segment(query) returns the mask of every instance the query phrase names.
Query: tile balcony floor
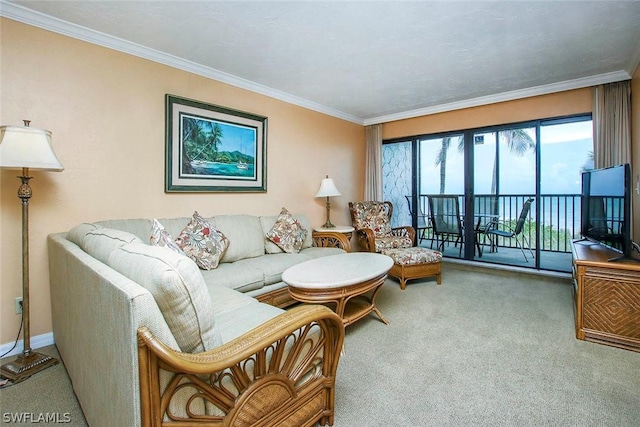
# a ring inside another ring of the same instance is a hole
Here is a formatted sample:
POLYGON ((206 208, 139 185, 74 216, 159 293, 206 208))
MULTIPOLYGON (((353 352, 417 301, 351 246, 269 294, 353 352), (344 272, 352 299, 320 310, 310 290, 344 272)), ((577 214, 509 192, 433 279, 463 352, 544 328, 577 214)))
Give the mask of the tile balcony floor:
MULTIPOLYGON (((526 261, 520 249, 512 247, 499 247, 497 251, 490 252, 488 245, 482 245, 482 257, 478 257, 477 252, 474 261, 484 263, 499 264, 517 267, 536 269, 535 259, 531 259, 529 252, 525 249, 528 261, 526 261)), ((545 251, 540 251, 540 269, 560 272, 565 273, 571 273, 572 269, 572 256, 570 252, 545 251)), ((443 255, 448 258, 461 259, 460 255, 460 248, 452 243, 446 243, 444 247, 443 255)), ((432 243, 432 239, 425 239, 418 245, 427 248, 431 248, 432 243)), ((433 241, 433 246, 435 249, 435 241, 433 241)), ((462 251, 464 255, 464 247, 462 251)))

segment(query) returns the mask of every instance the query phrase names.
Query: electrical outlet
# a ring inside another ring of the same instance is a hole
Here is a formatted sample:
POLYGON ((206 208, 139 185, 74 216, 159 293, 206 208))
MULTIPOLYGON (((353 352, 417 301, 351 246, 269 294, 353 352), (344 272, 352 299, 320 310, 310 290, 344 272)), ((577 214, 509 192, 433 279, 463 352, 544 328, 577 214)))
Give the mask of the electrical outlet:
POLYGON ((23 298, 21 297, 16 297, 15 300, 15 313, 18 314, 22 314, 22 310, 23 298))

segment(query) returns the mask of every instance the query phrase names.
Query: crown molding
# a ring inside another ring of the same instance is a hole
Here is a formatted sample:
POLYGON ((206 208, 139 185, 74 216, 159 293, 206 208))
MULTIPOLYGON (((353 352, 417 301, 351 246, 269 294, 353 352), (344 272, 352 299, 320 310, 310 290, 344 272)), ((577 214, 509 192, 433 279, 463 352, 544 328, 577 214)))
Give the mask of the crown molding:
POLYGON ((630 79, 631 75, 626 71, 622 70, 613 72, 550 84, 512 91, 481 97, 460 101, 398 113, 365 119, 364 126, 369 125, 378 124, 456 110, 531 97, 588 87, 630 79))
POLYGON ((149 60, 247 90, 347 121, 362 125, 363 119, 346 113, 266 86, 208 67, 150 48, 50 16, 4 0, 0 0, 0 16, 80 40, 149 60))

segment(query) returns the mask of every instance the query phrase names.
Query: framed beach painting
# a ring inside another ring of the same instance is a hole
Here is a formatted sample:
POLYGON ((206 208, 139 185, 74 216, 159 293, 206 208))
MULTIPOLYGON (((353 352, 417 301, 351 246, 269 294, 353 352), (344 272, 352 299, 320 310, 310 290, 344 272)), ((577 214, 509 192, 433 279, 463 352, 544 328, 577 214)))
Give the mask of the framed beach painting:
POLYGON ((165 192, 266 192, 266 158, 267 118, 261 116, 166 94, 166 141, 165 192))

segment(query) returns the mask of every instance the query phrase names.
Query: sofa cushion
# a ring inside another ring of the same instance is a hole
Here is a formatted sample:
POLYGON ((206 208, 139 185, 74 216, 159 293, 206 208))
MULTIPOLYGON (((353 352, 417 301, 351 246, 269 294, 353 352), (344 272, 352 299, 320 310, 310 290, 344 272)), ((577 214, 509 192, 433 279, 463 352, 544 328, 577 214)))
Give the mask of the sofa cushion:
MULTIPOLYGON (((269 239, 266 235, 272 229, 279 217, 279 215, 274 215, 270 216, 261 216, 260 221, 262 229, 265 252, 269 254, 277 253, 281 253, 284 251, 269 239)), ((314 246, 313 245, 313 240, 311 232, 312 228, 311 224, 305 215, 301 214, 294 214, 293 216, 308 232, 302 244, 302 249, 314 246)))
POLYGON ((137 242, 142 244, 142 240, 130 233, 116 229, 101 227, 96 227, 91 230, 91 226, 85 227, 80 226, 84 231, 84 233, 79 230, 73 230, 74 237, 78 240, 77 243, 84 251, 96 259, 106 264, 112 251, 129 243, 137 242))
POLYGON ((261 270, 263 275, 264 285, 267 286, 281 281, 282 274, 286 269, 309 259, 299 253, 293 254, 280 252, 279 254, 269 254, 256 258, 252 259, 252 266, 261 270))
POLYGON ((176 341, 183 352, 192 353, 209 350, 221 344, 220 331, 215 327, 214 314, 210 296, 199 269, 195 263, 186 256, 180 255, 165 247, 152 246, 141 243, 132 243, 123 246, 112 252, 108 262, 111 267, 147 289, 154 297, 176 341))
POLYGON ((87 233, 102 227, 102 226, 96 224, 88 223, 82 223, 68 231, 66 236, 67 240, 72 242, 81 247, 84 245, 84 239, 87 233))
POLYGON ((224 234, 229 239, 229 245, 221 260, 222 263, 233 262, 238 260, 260 256, 264 254, 264 238, 258 217, 250 215, 221 215, 212 218, 208 218, 214 226, 224 234))
POLYGON ((137 218, 139 219, 128 219, 106 220, 95 222, 96 225, 108 228, 118 229, 119 230, 128 232, 137 236, 144 242, 147 242, 150 235, 153 220, 137 218))
POLYGON ((198 266, 204 270, 211 270, 217 267, 224 253, 229 245, 229 241, 225 235, 217 229, 205 219, 196 211, 194 212, 191 220, 176 238, 176 243, 188 257, 195 261, 198 266))
POLYGON ((224 313, 217 317, 217 321, 221 332, 221 340, 225 344, 234 339, 250 331, 250 330, 283 313, 282 309, 266 304, 257 302, 254 304, 247 304, 237 307, 232 311, 224 313))
POLYGON ((249 258, 231 263, 221 263, 215 270, 202 270, 201 275, 208 286, 222 286, 242 292, 246 292, 264 287, 264 276, 263 271, 255 266, 254 261, 257 258, 249 258))
POLYGON ((259 304, 258 300, 248 295, 223 286, 212 285, 207 283, 207 287, 212 303, 214 314, 216 321, 216 327, 220 329, 220 325, 217 321, 218 318, 223 315, 234 311, 238 307, 251 304, 259 304))

